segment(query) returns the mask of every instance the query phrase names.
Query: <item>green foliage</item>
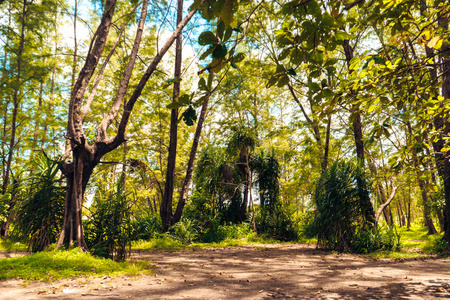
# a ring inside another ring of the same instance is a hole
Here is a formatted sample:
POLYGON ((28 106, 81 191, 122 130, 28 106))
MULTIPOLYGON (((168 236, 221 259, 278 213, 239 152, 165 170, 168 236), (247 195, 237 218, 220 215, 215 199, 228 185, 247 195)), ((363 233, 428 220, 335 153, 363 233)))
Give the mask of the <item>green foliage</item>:
POLYGON ((21 242, 11 238, 0 238, 0 251, 9 251, 7 252, 16 251, 21 251, 21 252, 29 250, 28 249, 28 245, 21 243, 21 242))
POLYGON ((447 241, 442 238, 442 234, 437 234, 430 237, 429 242, 428 240, 424 247, 424 251, 427 252, 437 254, 446 253, 446 251, 448 255, 448 248, 449 244, 448 241, 447 241))
POLYGON ((133 219, 131 221, 131 234, 130 239, 134 241, 139 240, 148 240, 161 233, 162 223, 161 225, 161 220, 159 215, 144 214, 136 214, 138 215, 133 215, 133 219))
POLYGON ((42 251, 48 244, 55 243, 61 229, 64 210, 64 200, 65 188, 62 184, 62 179, 59 174, 60 161, 51 159, 44 154, 36 158, 35 163, 36 167, 31 173, 29 190, 22 196, 24 197, 17 211, 17 218, 14 230, 14 234, 18 236, 23 236, 27 241, 32 252, 42 251))
POLYGON ((169 232, 172 237, 184 244, 190 244, 198 240, 198 236, 199 236, 195 220, 187 219, 188 218, 183 218, 173 226, 171 227, 169 232))
POLYGON ((145 250, 150 251, 156 249, 174 250, 181 249, 185 248, 185 245, 184 245, 178 240, 174 238, 170 235, 168 233, 165 233, 161 234, 155 235, 155 237, 147 241, 143 240, 141 240, 133 242, 133 249, 145 250))
POLYGON ((359 227, 352 242, 352 251, 355 253, 365 254, 373 252, 378 250, 393 251, 399 251, 401 247, 400 238, 400 234, 396 230, 395 226, 391 226, 393 227, 388 227, 383 230, 377 228, 363 227, 359 227))
POLYGON ((344 252, 348 252, 352 250, 352 243, 356 233, 361 226, 363 219, 363 215, 361 211, 357 183, 357 178, 360 174, 357 168, 353 163, 344 161, 336 162, 323 173, 317 185, 315 196, 315 200, 317 211, 314 219, 307 229, 308 233, 314 236, 317 236, 318 244, 326 248, 344 252))
POLYGON ((131 230, 132 230, 129 204, 127 200, 127 196, 122 191, 121 179, 117 184, 117 190, 114 192, 109 192, 99 189, 94 198, 94 202, 92 206, 91 214, 85 225, 85 236, 88 246, 94 254, 107 258, 111 258, 117 261, 123 261, 127 256, 127 247, 129 252, 131 245, 131 230))
POLYGON ((261 208, 259 212, 255 215, 255 221, 258 233, 260 233, 274 239, 284 241, 291 241, 299 239, 299 225, 292 217, 293 213, 284 205, 281 203, 277 203, 274 207, 270 212, 267 208, 261 208))
POLYGON ((78 249, 64 250, 45 251, 23 257, 5 258, 0 260, 0 280, 12 278, 20 278, 26 280, 39 280, 52 281, 75 276, 88 275, 98 277, 105 275, 114 276, 123 274, 129 276, 133 276, 139 274, 152 274, 150 262, 142 262, 138 261, 132 262, 123 262, 119 263, 111 260, 95 257, 78 249))
POLYGON ((221 225, 218 220, 214 220, 211 225, 206 231, 202 238, 202 242, 209 243, 215 242, 219 242, 229 240, 245 238, 251 234, 251 229, 248 223, 235 224, 221 225))
POLYGON ((0 194, 0 222, 6 222, 6 221, 8 217, 8 211, 9 207, 8 203, 11 197, 11 195, 10 193, 0 194))

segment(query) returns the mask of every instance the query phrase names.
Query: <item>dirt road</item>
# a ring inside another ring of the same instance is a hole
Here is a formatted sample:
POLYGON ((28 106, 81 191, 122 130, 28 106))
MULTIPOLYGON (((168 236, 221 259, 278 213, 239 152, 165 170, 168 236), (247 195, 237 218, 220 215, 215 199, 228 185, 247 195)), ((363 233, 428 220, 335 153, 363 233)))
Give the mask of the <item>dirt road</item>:
POLYGON ((160 251, 135 253, 132 258, 151 260, 155 266, 154 275, 135 278, 118 277, 114 278, 79 278, 60 281, 52 283, 38 282, 22 287, 20 281, 12 280, 0 282, 0 299, 186 299, 373 299, 443 299, 450 298, 450 259, 436 259, 399 261, 387 260, 374 260, 346 254, 332 254, 317 250, 311 245, 287 245, 272 244, 258 246, 252 245, 228 248, 174 251, 160 251))

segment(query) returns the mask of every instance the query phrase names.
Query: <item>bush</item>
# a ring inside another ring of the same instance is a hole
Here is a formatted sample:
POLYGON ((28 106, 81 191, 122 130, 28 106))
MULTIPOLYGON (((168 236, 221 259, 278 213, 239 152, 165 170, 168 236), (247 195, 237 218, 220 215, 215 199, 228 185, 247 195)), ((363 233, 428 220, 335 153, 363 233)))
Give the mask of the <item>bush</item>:
POLYGON ((429 240, 426 244, 424 248, 427 252, 436 253, 443 253, 447 251, 448 243, 446 240, 442 239, 442 234, 435 234, 437 235, 432 235, 429 240))
POLYGON ((17 218, 14 230, 14 235, 24 237, 28 242, 29 248, 34 252, 42 251, 48 245, 56 242, 61 229, 64 211, 64 203, 65 187, 61 185, 62 179, 59 175, 59 171, 60 161, 50 159, 44 154, 36 159, 35 163, 38 168, 32 174, 30 178, 31 183, 29 188, 17 211, 17 218))
POLYGON ((131 221, 131 232, 130 239, 134 241, 141 240, 148 240, 152 238, 161 233, 162 224, 159 215, 144 214, 146 215, 139 215, 134 217, 131 221))
POLYGON ((400 242, 400 236, 397 232, 394 226, 390 226, 392 227, 388 227, 384 230, 377 228, 373 228, 363 227, 358 229, 352 242, 351 248, 354 253, 367 254, 379 250, 399 250, 401 245, 400 242))
POLYGON ((238 239, 247 237, 252 231, 248 223, 235 224, 221 225, 219 220, 215 219, 211 224, 211 225, 208 229, 204 234, 202 238, 202 242, 209 243, 214 242, 218 242, 226 240, 234 239, 238 239))
POLYGON ((88 246, 94 254, 102 257, 109 258, 119 261, 123 261, 127 256, 131 249, 131 219, 126 195, 123 194, 121 190, 120 179, 115 192, 107 192, 99 190, 94 198, 94 202, 92 206, 91 216, 85 223, 85 237, 88 246))
POLYGON ((179 241, 184 244, 190 244, 198 240, 199 235, 195 221, 189 220, 191 219, 182 218, 181 220, 171 227, 169 231, 172 236, 179 241))
POLYGON ((271 238, 279 240, 289 241, 298 239, 299 227, 297 223, 292 219, 292 214, 290 214, 287 208, 283 208, 283 206, 281 203, 277 203, 273 209, 269 210, 265 207, 264 207, 256 214, 255 219, 256 227, 258 232, 266 235, 271 238))
MULTIPOLYGON (((315 194, 316 211, 313 221, 307 226, 306 230, 310 236, 317 236, 318 244, 323 247, 343 252, 349 252, 353 250, 353 243, 357 241, 359 252, 366 247, 371 248, 376 234, 376 229, 372 229, 370 222, 364 212, 365 208, 360 200, 361 195, 366 196, 368 191, 360 191, 358 187, 358 180, 367 181, 363 174, 359 171, 356 165, 350 162, 341 161, 335 163, 323 173, 318 182, 315 194)), ((370 185, 366 183, 361 186, 369 187, 370 185)))

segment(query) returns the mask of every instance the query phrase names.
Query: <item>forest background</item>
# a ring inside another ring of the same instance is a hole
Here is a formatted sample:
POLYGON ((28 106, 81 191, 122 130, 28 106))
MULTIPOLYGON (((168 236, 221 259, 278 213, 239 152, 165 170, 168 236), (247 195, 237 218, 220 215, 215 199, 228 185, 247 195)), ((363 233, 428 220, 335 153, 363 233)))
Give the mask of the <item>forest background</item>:
POLYGON ((364 252, 395 247, 395 226, 425 225, 430 235, 441 231, 443 249, 450 239, 450 163, 448 156, 450 73, 448 21, 449 1, 408 1, 404 0, 340 1, 299 0, 295 1, 195 1, 183 6, 183 1, 56 1, 4 0, 0 2, 0 149, 2 181, 0 204, 1 235, 26 240, 33 251, 40 251, 50 244, 69 247, 75 245, 105 256, 123 259, 132 240, 147 240, 166 232, 184 242, 221 240, 231 231, 250 231, 281 240, 297 240, 303 236, 316 237, 321 246, 342 251, 364 252))

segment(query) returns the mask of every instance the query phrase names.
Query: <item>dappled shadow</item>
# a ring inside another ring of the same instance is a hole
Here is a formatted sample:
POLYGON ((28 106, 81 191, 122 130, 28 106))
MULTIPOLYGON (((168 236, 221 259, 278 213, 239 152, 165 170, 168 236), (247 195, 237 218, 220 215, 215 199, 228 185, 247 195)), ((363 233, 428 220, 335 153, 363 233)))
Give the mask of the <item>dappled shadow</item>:
POLYGON ((43 292, 38 298, 48 299, 90 299, 276 299, 437 299, 450 298, 450 259, 411 260, 400 262, 389 260, 374 260, 346 254, 333 254, 315 249, 314 245, 275 245, 242 246, 230 248, 186 250, 177 251, 133 252, 132 259, 151 260, 155 267, 155 275, 143 276, 134 281, 122 278, 108 279, 90 283, 82 287, 68 284, 67 288, 75 290, 70 294, 63 294, 61 289, 52 294, 43 292))

